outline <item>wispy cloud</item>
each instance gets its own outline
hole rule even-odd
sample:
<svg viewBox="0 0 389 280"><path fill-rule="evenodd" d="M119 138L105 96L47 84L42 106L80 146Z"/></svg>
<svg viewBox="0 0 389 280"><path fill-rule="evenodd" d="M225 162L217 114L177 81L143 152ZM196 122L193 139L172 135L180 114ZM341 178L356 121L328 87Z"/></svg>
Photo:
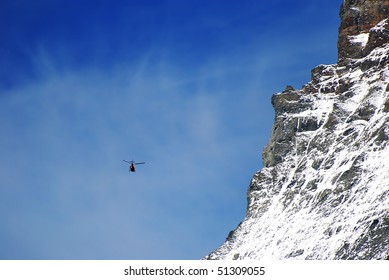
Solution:
<svg viewBox="0 0 389 280"><path fill-rule="evenodd" d="M8 87L0 92L0 170L0 228L0 238L6 246L0 253L0 258L134 258L154 259L200 258L222 242L226 235L243 217L245 210L245 193L253 172L261 167L261 149L268 140L273 119L269 96L291 82L302 83L309 78L309 73L291 70L311 62L293 33L273 38L281 30L268 25L257 32L252 24L254 12L247 23L243 14L234 16L234 25L230 24L229 17L209 18L205 23L214 33L225 32L217 40L208 35L209 42L192 48L190 39L204 38L197 26L202 18L196 18L165 33L158 33L156 41L145 43L146 48L131 48L128 55L120 48L131 47L127 42L118 47L118 52L108 64L103 56L107 45L95 50L88 63L76 63L72 48L55 48L44 40L28 52L36 76L17 86ZM148 162L131 175L122 159L134 159ZM245 30L250 24L250 33L237 33L236 24ZM194 37L187 35L187 42L180 37L189 30L196 33ZM130 31L130 23L125 29Z"/></svg>
<svg viewBox="0 0 389 280"><path fill-rule="evenodd" d="M22 240L31 251L21 253L23 258L90 258L103 255L114 247L121 252L109 253L120 256L154 258L184 257L181 247L191 245L180 243L171 252L173 244L182 234L192 238L207 222L202 219L209 215L210 206L215 212L211 216L222 210L214 206L210 198L223 200L224 193L218 194L225 186L220 185L224 171L216 166L230 166L223 162L231 151L231 136L226 128L237 113L224 113L218 93L213 94L208 87L209 78L190 79L186 76L168 71L169 65L164 65L162 72L136 66L121 68L114 72L84 71L63 72L55 69L47 56L44 60L44 80L4 93L1 104L2 134L8 137L2 139L1 152L4 156L0 161L1 168L8 175L1 178L1 191L3 199L2 212L8 214L2 217L3 225L9 230L1 235L4 240L9 240L10 236ZM147 161L147 165L140 167L136 174L128 174L127 167L121 160L133 158ZM146 254L146 244L152 244L155 252ZM38 242L40 250L34 250L33 239ZM225 190L227 200L235 199ZM49 248L56 248L54 255ZM222 96L228 96L228 92L222 92ZM193 242L184 238L182 242ZM122 247L115 243L128 245Z"/></svg>

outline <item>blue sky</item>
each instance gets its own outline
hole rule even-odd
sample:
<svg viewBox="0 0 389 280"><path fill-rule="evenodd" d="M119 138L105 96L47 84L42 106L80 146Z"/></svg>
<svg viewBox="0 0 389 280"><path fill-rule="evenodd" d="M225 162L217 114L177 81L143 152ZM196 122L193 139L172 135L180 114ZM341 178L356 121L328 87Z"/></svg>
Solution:
<svg viewBox="0 0 389 280"><path fill-rule="evenodd" d="M166 0L152 1L86 1L16 0L1 2L0 7L0 170L0 259L200 259L222 243L230 231L244 218L246 206L246 192L253 174L262 167L261 151L269 139L274 114L270 96L290 85L299 88L310 79L310 69L320 64L336 64L337 52L336 45L341 1L285 1ZM146 161L133 175L123 159Z"/></svg>

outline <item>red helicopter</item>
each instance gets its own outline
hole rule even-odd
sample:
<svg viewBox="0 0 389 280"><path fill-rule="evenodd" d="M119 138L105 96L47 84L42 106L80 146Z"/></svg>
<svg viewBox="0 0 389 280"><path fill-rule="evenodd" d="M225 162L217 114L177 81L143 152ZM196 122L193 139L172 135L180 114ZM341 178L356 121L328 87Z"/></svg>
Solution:
<svg viewBox="0 0 389 280"><path fill-rule="evenodd" d="M129 168L129 172L135 172L135 165L141 164L145 164L147 162L136 162L133 160L129 161L123 160L125 162L130 164Z"/></svg>

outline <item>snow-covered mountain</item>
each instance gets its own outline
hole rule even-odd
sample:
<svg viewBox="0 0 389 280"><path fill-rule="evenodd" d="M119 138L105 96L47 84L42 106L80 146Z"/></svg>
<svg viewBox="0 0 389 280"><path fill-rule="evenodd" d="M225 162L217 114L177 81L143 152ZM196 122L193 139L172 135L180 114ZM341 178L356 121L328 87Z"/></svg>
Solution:
<svg viewBox="0 0 389 280"><path fill-rule="evenodd" d="M288 86L284 92L273 95L272 102L276 113L270 141L263 151L264 168L255 174L248 189L248 201L246 217L234 231L230 232L224 244L204 258L207 259L389 259L389 18L389 0L344 0L341 9L341 25L339 29L338 52L338 63L334 65L321 65L312 70L312 80L299 91Z"/></svg>

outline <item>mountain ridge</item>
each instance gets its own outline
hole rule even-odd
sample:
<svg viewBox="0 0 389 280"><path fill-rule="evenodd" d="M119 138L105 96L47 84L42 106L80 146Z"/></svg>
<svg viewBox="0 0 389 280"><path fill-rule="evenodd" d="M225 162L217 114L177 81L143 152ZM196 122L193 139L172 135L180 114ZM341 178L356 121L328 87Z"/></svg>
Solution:
<svg viewBox="0 0 389 280"><path fill-rule="evenodd" d="M345 0L341 6L338 48L338 64L320 65L312 70L311 81L298 90L289 86L281 93L274 94L271 101L275 111L275 118L269 143L264 149L262 155L264 167L253 176L247 194L247 215L234 231L230 232L226 240L219 248L207 255L204 259L389 259L389 156L389 25L389 0Z"/></svg>

